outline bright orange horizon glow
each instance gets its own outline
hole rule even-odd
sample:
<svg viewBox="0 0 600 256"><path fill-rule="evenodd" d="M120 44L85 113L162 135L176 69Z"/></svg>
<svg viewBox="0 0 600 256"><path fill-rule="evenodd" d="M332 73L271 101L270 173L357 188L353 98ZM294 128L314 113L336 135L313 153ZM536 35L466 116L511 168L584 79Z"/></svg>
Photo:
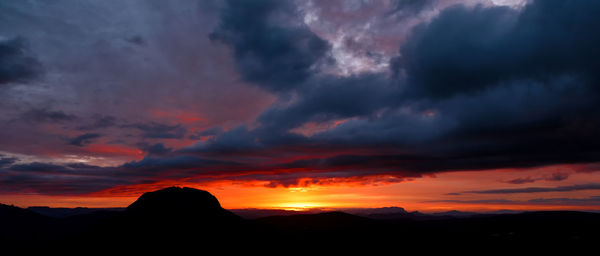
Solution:
<svg viewBox="0 0 600 256"><path fill-rule="evenodd" d="M554 192L503 194L476 194L466 193L459 195L446 195L450 193L466 191L505 188L550 187L596 182L600 182L600 175L596 172L583 172L569 171L569 179L559 182L542 180L532 183L514 185L500 182L520 177L545 175L553 170L565 170L564 166L549 167L525 170L503 170L451 172L393 183L365 183L364 179L357 182L350 181L328 182L321 184L309 184L305 186L275 187L267 187L268 181L232 181L224 180L201 183L166 181L160 183L124 186L82 196L53 196L32 194L26 195L0 195L0 202L24 207L33 206L68 207L125 207L135 201L142 193L170 186L186 186L206 190L216 196L224 208L231 209L257 208L262 209L279 209L299 211L314 209L327 209L397 207L402 207L409 211L436 212L452 210L471 211L514 210L600 210L600 205L566 205L530 203L527 200L543 198L585 198L598 195L600 192L593 190L582 190L570 192ZM477 201L498 199L509 200L511 202L483 203Z"/></svg>

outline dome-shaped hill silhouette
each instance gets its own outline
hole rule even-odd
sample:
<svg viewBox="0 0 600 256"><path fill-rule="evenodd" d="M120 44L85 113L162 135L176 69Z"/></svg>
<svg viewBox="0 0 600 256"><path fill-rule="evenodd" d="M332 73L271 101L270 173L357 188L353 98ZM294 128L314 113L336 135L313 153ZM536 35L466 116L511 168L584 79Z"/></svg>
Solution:
<svg viewBox="0 0 600 256"><path fill-rule="evenodd" d="M170 187L163 189L145 193L136 200L135 202L128 206L125 212L128 216L139 218L152 217L154 222L173 221L185 221L193 223L198 222L232 221L240 219L238 216L222 208L216 197L206 191L185 187ZM174 219L164 219L166 218L176 218Z"/></svg>
<svg viewBox="0 0 600 256"><path fill-rule="evenodd" d="M183 187L171 187L163 189L145 193L133 203L118 217L101 224L95 232L101 236L109 236L116 240L126 241L132 239L140 241L166 241L204 239L217 239L239 233L244 227L244 222L242 218L222 208L218 200L209 192L192 188Z"/></svg>
<svg viewBox="0 0 600 256"><path fill-rule="evenodd" d="M149 215L163 215L178 214L193 215L208 216L213 215L219 217L222 215L227 215L231 216L231 213L223 209L216 197L206 191L185 187L171 187L163 189L145 193L129 206L126 211L130 213Z"/></svg>

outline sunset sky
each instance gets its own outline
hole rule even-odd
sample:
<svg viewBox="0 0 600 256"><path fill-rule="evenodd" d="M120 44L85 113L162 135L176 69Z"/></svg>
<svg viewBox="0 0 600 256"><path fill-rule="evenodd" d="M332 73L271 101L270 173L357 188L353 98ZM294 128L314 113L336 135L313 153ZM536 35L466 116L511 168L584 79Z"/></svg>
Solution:
<svg viewBox="0 0 600 256"><path fill-rule="evenodd" d="M576 209L600 211L600 1L524 0L292 0L97 1L93 0L22 1L0 1L0 203L20 206L85 207L122 207L131 204L142 193L174 185L201 188L214 194L225 208L329 209L397 206L425 212L460 210L464 211Z"/></svg>

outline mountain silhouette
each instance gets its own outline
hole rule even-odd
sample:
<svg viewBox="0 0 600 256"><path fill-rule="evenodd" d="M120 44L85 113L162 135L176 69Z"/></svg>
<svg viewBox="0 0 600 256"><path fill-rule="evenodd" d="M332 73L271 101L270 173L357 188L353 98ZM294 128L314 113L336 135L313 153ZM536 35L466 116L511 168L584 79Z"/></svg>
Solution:
<svg viewBox="0 0 600 256"><path fill-rule="evenodd" d="M351 214L343 212L322 212L314 214L293 214L283 211L283 215L248 219L244 219L221 207L216 197L205 191L186 187L171 187L146 193L122 211L102 210L70 216L54 217L44 216L27 209L0 204L0 245L14 245L14 241L20 241L25 245L34 244L41 248L100 248L112 253L115 248L129 248L133 253L152 252L157 248L174 248L185 251L194 251L199 248L260 251L268 248L273 251L283 251L289 248L298 248L304 245L312 245L316 248L323 247L352 249L360 246L369 248L401 242L413 245L427 243L444 243L505 244L526 245L534 243L546 242L570 244L592 244L599 240L600 218L599 213L562 211L548 212L531 212L504 214L465 214L458 212L449 212L440 216L406 211L400 208L368 209ZM12 248L30 248L26 246L17 247ZM269 214L278 212L269 210Z"/></svg>
<svg viewBox="0 0 600 256"><path fill-rule="evenodd" d="M145 193L125 209L125 211L113 218L101 222L91 231L90 235L109 239L113 241L151 241L170 242L198 240L215 242L226 237L231 237L240 235L246 224L242 218L222 208L218 200L207 191L184 187L170 187L163 189Z"/></svg>
<svg viewBox="0 0 600 256"><path fill-rule="evenodd" d="M176 218L171 221L185 221L215 223L216 222L239 221L240 217L222 208L216 197L206 191L185 187L170 187L163 189L145 193L141 196L133 203L127 207L125 213L137 217L170 218Z"/></svg>
<svg viewBox="0 0 600 256"><path fill-rule="evenodd" d="M83 207L69 208L59 207L53 208L45 206L34 206L26 208L26 209L45 216L56 218L64 218L76 216L81 215L86 215L99 212L108 211L123 211L125 208L89 208Z"/></svg>
<svg viewBox="0 0 600 256"><path fill-rule="evenodd" d="M47 230L50 229L53 223L52 218L47 217L28 210L13 206L0 204L0 240L10 239L10 240L41 239L47 236Z"/></svg>

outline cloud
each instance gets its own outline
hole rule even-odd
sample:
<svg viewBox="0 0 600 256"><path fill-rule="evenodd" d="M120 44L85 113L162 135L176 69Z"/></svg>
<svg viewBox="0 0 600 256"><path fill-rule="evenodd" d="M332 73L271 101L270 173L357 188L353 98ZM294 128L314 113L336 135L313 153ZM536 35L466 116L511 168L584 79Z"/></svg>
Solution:
<svg viewBox="0 0 600 256"><path fill-rule="evenodd" d="M82 131L91 130L101 129L111 127L116 125L116 118L112 116L100 115L95 115L90 119L92 119L92 123L78 127L77 129Z"/></svg>
<svg viewBox="0 0 600 256"><path fill-rule="evenodd" d="M43 123L48 122L53 123L68 122L73 121L78 119L78 117L74 115L68 114L60 110L55 111L47 109L32 109L22 113L20 119L30 122L36 122Z"/></svg>
<svg viewBox="0 0 600 256"><path fill-rule="evenodd" d="M539 204L554 205L583 205L587 206L600 205L600 196L590 196L592 197L584 198L541 198L528 200L529 203Z"/></svg>
<svg viewBox="0 0 600 256"><path fill-rule="evenodd" d="M518 178L506 181L505 181L506 183L515 184L519 184L532 183L538 180L531 177L525 177L523 178Z"/></svg>
<svg viewBox="0 0 600 256"><path fill-rule="evenodd" d="M481 200L439 200L425 201L428 203L456 203L475 204L517 204L521 202L517 201L504 199L483 199Z"/></svg>
<svg viewBox="0 0 600 256"><path fill-rule="evenodd" d="M5 157L1 155L0 156L0 168L11 165L17 161L19 159L12 157Z"/></svg>
<svg viewBox="0 0 600 256"><path fill-rule="evenodd" d="M0 38L0 84L3 84L15 82L22 82L30 80L40 75L41 71L41 64L38 59L34 57L32 53L28 49L26 40L21 37L10 39L4 39Z"/></svg>
<svg viewBox="0 0 600 256"><path fill-rule="evenodd" d="M93 140L94 140L102 136L102 135L95 133L86 133L79 136L72 138L68 140L68 144L81 147L87 144L89 144L93 142Z"/></svg>
<svg viewBox="0 0 600 256"><path fill-rule="evenodd" d="M459 5L445 9L430 22L418 26L400 49L401 56L394 60L391 71L403 74L395 77L384 73L356 75L346 77L324 74L315 74L303 80L292 96L283 95L257 118L259 126L250 130L245 125L223 133L213 139L198 143L197 148L204 152L229 148L254 155L259 149L284 147L303 148L307 152L313 147L393 148L421 158L436 159L430 163L407 166L426 172L465 169L484 169L508 167L529 167L560 163L594 162L600 159L593 149L600 145L600 139L594 127L600 127L600 117L595 114L599 95L592 85L596 75L584 63L594 64L597 59L583 53L596 49L584 41L571 42L568 38L587 38L588 28L600 23L592 12L597 4L577 3L562 5L556 1L534 1L520 10L505 7L467 6ZM557 29L549 31L536 17L551 17L561 7L570 13L583 8L587 9L571 25L568 15L551 20ZM308 136L299 135L293 130L303 126L337 121L341 124ZM550 52L546 43L565 47ZM567 23L577 29L562 32ZM571 50L578 58L566 57ZM594 22L592 26L585 25L584 20ZM264 61L272 60L270 56L264 55ZM573 37L555 36L566 33ZM550 145L562 145L559 149ZM269 82L255 81L264 84Z"/></svg>
<svg viewBox="0 0 600 256"><path fill-rule="evenodd" d="M527 193L531 193L554 192L567 192L585 190L600 190L600 184L596 183L589 183L587 184L579 184L566 186L548 187L529 187L525 188L503 189L481 190L469 191L461 192L464 193L487 194L504 194Z"/></svg>
<svg viewBox="0 0 600 256"><path fill-rule="evenodd" d="M556 172L554 173L553 173L549 176L544 177L544 180L551 181L560 181L568 179L569 176L571 176L567 173Z"/></svg>
<svg viewBox="0 0 600 256"><path fill-rule="evenodd" d="M507 7L467 7L460 5L448 8L430 22L417 27L408 41L401 48L401 55L396 64L405 69L413 85L412 89L414 93L425 97L444 98L463 93L477 93L494 86L498 86L504 81L533 78L539 81L547 81L554 78L553 74L569 74L589 78L592 84L598 81L598 77L594 70L600 66L600 53L593 47L600 42L600 37L595 32L600 26L599 18L594 15L600 8L600 4L593 1L576 2L557 0L549 1L534 1L527 5L520 11Z"/></svg>
<svg viewBox="0 0 600 256"><path fill-rule="evenodd" d="M225 130L221 127L213 127L199 132L195 132L195 133L189 136L190 139L199 140L203 137L210 136L216 136L222 134L224 131Z"/></svg>
<svg viewBox="0 0 600 256"><path fill-rule="evenodd" d="M211 35L212 39L223 43L232 47L236 66L244 79L270 91L279 92L292 89L312 75L314 66L325 57L330 47L328 43L315 34L303 23L295 6L289 1L267 0L253 0L244 2L232 1L226 1L220 12L220 23Z"/></svg>
<svg viewBox="0 0 600 256"><path fill-rule="evenodd" d="M391 8L386 14L386 16L390 16L398 20L400 20L414 17L423 11L428 9L434 7L437 0L393 0L390 4Z"/></svg>
<svg viewBox="0 0 600 256"><path fill-rule="evenodd" d="M144 143L138 143L138 146L144 151L152 155L164 155L169 153L173 151L171 150L173 149L165 147L165 145L161 143L152 144Z"/></svg>
<svg viewBox="0 0 600 256"><path fill-rule="evenodd" d="M394 59L389 73L373 73L345 76L314 72L309 68L324 56L325 51L306 52L297 42L323 40L306 28L296 24L296 6L287 3L266 1L256 1L234 5L230 2L221 9L219 24L211 37L233 48L236 65L244 79L278 94L278 99L257 117L256 124L236 126L227 130L206 133L211 138L171 153L221 159L228 156L250 170L262 168L294 170L308 177L314 172L345 172L345 176L361 176L365 170L371 175L394 175L398 177L418 177L423 174L447 171L534 167L562 163L587 163L600 161L600 156L595 150L600 144L600 118L597 114L598 94L593 82L597 75L588 67L596 65L595 48L585 40L569 40L587 38L591 29L600 23L593 11L598 7L590 3L563 3L556 1L535 1L519 10L506 7L467 6L459 5L442 10L433 20L417 27L400 49L400 56ZM307 135L295 133L294 128L336 121L330 128ZM585 8L571 24L569 15L557 15L557 10L573 13ZM288 61L297 60L301 62L294 72L278 69L291 67ZM292 184L299 179L282 177L280 184ZM543 20L553 16L551 31ZM513 183L527 183L533 179L516 179ZM292 40L288 34L301 36L303 40ZM130 126L146 131L149 126ZM543 178L557 181L565 176ZM290 57L305 54L309 59ZM283 14L289 14L289 20L281 20Z"/></svg>
<svg viewBox="0 0 600 256"><path fill-rule="evenodd" d="M180 139L184 137L187 131L185 127L180 124L172 125L154 122L149 122L147 123L140 123L128 124L121 126L124 128L134 128L142 131L142 137L146 138L167 139Z"/></svg>
<svg viewBox="0 0 600 256"><path fill-rule="evenodd" d="M147 156L142 160L129 162L122 165L111 167L103 167L79 163L69 163L65 164L36 162L9 165L0 167L0 193L22 193L26 192L53 195L78 195L95 192L119 186L145 183L148 184L166 180L175 180L193 177L204 174L209 174L216 168L222 168L222 170L233 170L237 163L229 161L220 161L191 156L179 156L159 157Z"/></svg>
<svg viewBox="0 0 600 256"><path fill-rule="evenodd" d="M27 121L3 126L0 132L4 148L30 150L39 144L65 154L82 153L78 147L57 148L65 143L54 134L99 134L100 128L104 139L136 147L148 153L145 159L100 170L89 166L17 166L3 169L3 184L20 184L13 180L31 180L30 187L49 192L52 178L79 193L109 186L154 182L162 178L204 178L197 175L209 172L215 177L240 178L272 181L271 186L302 184L303 177L314 183L365 177L385 177L397 181L445 171L532 167L559 164L586 164L600 161L600 124L598 82L599 4L592 1L532 1L521 8L458 5L429 12L439 7L437 1L393 1L397 9L378 3L350 4L351 11L336 12L338 5L311 7L295 1L256 0L199 4L195 2L159 3L108 3L92 1L73 6L43 4L33 9L29 2L2 3L2 16L15 22L0 25L9 35L26 32L32 47L52 69L50 79L36 88L12 88L1 103L3 116ZM377 55L381 65L337 73L332 66L367 65L351 53ZM517 178L508 183L523 184L539 180L565 180L568 174ZM67 173L56 177L24 177L26 170L44 169ZM388 18L370 18L372 7L393 11ZM414 23L421 23L404 38L391 31L408 29ZM344 34L360 23L371 24L356 33ZM176 148L191 142L169 139L198 139L192 147ZM332 63L330 56L336 52L344 63ZM98 10L98 18L83 17L92 10ZM196 114L192 123L186 122L189 112ZM89 138L84 138L72 141L83 146ZM90 189L75 186L89 181ZM91 169L96 178L83 173ZM393 56L387 48L399 50ZM343 21L350 25L329 24ZM421 18L424 11L432 17ZM81 20L75 25L67 20ZM83 175L70 176L79 170Z"/></svg>
<svg viewBox="0 0 600 256"><path fill-rule="evenodd" d="M51 3L17 1L0 3L2 43L21 36L25 52L43 64L43 77L29 81L26 86L20 82L0 87L0 139L3 151L36 155L47 154L50 147L56 155L91 154L84 148L67 147L58 134L76 135L81 132L102 133L107 142L118 141L129 146L135 145L143 132L122 126L122 124L155 122L170 125L181 124L182 129L164 134L146 134L152 137L186 138L181 131L191 128L190 120L200 118L210 126L238 125L249 120L271 100L269 94L242 82L234 69L227 47L210 41L208 37L217 24L217 1L197 1L170 3L148 2L100 2L84 0L75 4L67 1ZM21 119L21 114L31 109L39 110L29 116L27 120ZM119 162L132 159L116 155L110 162ZM149 138L157 141L163 138ZM41 126L36 120L43 121Z"/></svg>
<svg viewBox="0 0 600 256"><path fill-rule="evenodd" d="M275 105L263 112L257 119L266 126L283 130L288 130L299 126L307 122L313 121L320 122L338 118L344 118L369 115L375 111L394 104L395 98L399 96L396 90L384 76L378 75L363 75L344 78L332 76L321 76L308 81L304 88L300 89L299 94L296 99L288 104Z"/></svg>
<svg viewBox="0 0 600 256"><path fill-rule="evenodd" d="M540 205L566 205L589 206L593 206L600 205L600 196L593 196L586 198L537 198L524 201L515 200L499 199L470 200L444 200L426 201L432 203L449 203L472 204L512 204L529 205L533 204Z"/></svg>
<svg viewBox="0 0 600 256"><path fill-rule="evenodd" d="M502 182L513 184L520 184L531 183L535 182L539 180L554 181L562 181L567 179L570 175L567 173L556 172L549 175L545 175L538 177L531 177L531 176L513 179L512 180L504 181Z"/></svg>
<svg viewBox="0 0 600 256"><path fill-rule="evenodd" d="M105 189L121 183L126 183L127 181L117 176L116 177L113 169L100 167L83 164L68 164L64 165L34 162L25 164L18 164L7 167L0 168L0 193L23 193L25 192L52 195L79 194Z"/></svg>

